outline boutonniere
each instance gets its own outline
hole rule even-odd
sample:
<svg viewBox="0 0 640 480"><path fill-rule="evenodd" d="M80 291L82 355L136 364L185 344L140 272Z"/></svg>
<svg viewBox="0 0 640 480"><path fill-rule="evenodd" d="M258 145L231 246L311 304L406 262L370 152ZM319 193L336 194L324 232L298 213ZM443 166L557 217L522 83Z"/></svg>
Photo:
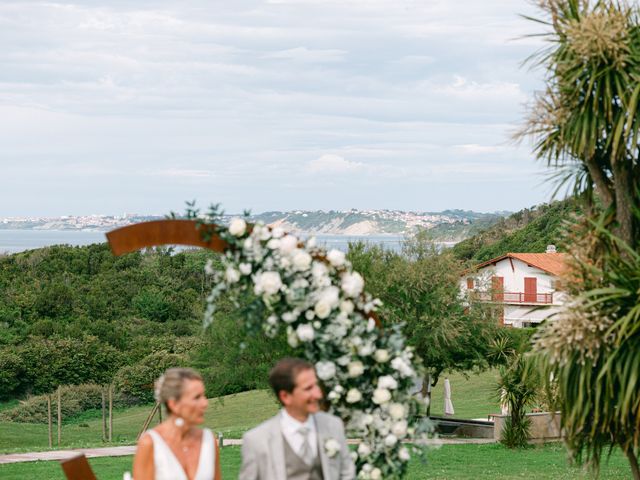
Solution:
<svg viewBox="0 0 640 480"><path fill-rule="evenodd" d="M341 447L340 443L335 439L333 438L329 438L325 440L324 444L324 448L326 453L329 458L332 458L340 451Z"/></svg>

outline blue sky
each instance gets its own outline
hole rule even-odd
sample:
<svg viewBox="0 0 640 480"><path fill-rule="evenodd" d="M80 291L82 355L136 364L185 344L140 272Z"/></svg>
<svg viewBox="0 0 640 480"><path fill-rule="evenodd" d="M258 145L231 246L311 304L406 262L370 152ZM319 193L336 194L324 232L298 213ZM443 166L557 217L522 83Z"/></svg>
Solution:
<svg viewBox="0 0 640 480"><path fill-rule="evenodd" d="M509 137L524 116L524 106L542 85L542 71L523 68L521 62L541 46L540 40L520 37L541 31L539 26L518 16L537 13L527 0L339 0L129 1L37 2L24 0L0 2L0 174L0 216L109 213L161 213L182 209L186 200L196 199L201 206L220 201L227 211L374 208L432 211L454 208L482 211L515 210L549 200L551 189L528 144L514 146Z"/></svg>

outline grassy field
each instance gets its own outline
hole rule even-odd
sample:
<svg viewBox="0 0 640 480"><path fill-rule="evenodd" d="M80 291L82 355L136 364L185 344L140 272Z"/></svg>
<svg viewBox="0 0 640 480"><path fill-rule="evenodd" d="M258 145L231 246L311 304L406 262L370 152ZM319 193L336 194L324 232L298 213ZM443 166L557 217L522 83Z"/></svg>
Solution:
<svg viewBox="0 0 640 480"><path fill-rule="evenodd" d="M494 397L495 385L497 381L497 371L493 370L477 374L469 374L467 378L459 372L447 375L450 381L452 402L454 406L455 413L454 417L467 419L476 418L486 418L489 413L500 413L499 402ZM435 416L443 415L444 405L444 383L445 375L442 375L432 393L431 414Z"/></svg>
<svg viewBox="0 0 640 480"><path fill-rule="evenodd" d="M226 438L239 438L244 431L275 414L278 407L273 398L267 390L246 392L217 399L212 399L206 417L205 425L216 432L222 432ZM497 401L492 398L496 372L492 371L471 375L467 378L460 374L449 374L452 390L452 398L455 409L455 416L461 418L476 418L499 412ZM48 450L47 425L0 422L0 453L7 453L25 451ZM99 417L78 419L63 425L62 443L60 448L77 448L108 445L101 441L101 421ZM144 406L115 411L113 445L134 444L137 435L152 406ZM444 376L432 392L432 415L443 415L443 390ZM54 425L54 445L56 435Z"/></svg>
<svg viewBox="0 0 640 480"><path fill-rule="evenodd" d="M243 432L275 414L279 407L267 390L247 392L211 400L206 416L205 425L216 432L222 432L226 438L239 438ZM63 423L61 448L79 448L91 446L99 446L133 444L141 427L153 406L131 408L114 412L114 426L113 443L109 444L101 442L102 430L100 418L86 419L68 424ZM0 453L8 453L25 451L49 450L47 425L0 422ZM54 445L57 438L54 425Z"/></svg>
<svg viewBox="0 0 640 480"><path fill-rule="evenodd" d="M588 479L592 477L579 468L568 465L564 448L558 443L517 451L508 450L499 444L467 445L447 445L429 452L427 463L423 465L419 460L412 461L407 480L432 479L467 479L471 478L475 480L490 479L504 480L509 479ZM41 480L63 480L62 470L57 462L34 462L30 463L0 465L0 477L4 480L21 480L27 478L37 478ZM131 457L118 457L114 458L100 458L90 460L99 480L121 480L123 472L131 469ZM604 480L630 478L631 473L622 454L616 450L607 465L603 465L599 479ZM221 459L223 475L227 480L237 478L240 462L240 449L236 447L226 447L222 450Z"/></svg>

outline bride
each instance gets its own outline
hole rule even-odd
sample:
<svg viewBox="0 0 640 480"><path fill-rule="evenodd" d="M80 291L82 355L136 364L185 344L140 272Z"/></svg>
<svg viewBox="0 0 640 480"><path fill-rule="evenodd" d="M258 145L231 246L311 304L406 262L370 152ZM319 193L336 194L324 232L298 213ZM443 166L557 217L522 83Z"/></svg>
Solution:
<svg viewBox="0 0 640 480"><path fill-rule="evenodd" d="M167 370L156 382L156 400L165 406L168 416L166 420L152 430L148 430L139 440L133 466L133 476L135 480L221 480L218 445L211 431L205 428L198 428L204 421L204 414L208 404L202 377L192 369L182 368L173 368Z"/></svg>

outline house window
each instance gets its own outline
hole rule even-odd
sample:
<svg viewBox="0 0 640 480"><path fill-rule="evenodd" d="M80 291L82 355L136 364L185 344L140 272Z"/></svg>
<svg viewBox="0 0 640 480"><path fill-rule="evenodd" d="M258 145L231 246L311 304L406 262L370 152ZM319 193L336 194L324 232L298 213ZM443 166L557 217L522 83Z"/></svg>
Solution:
<svg viewBox="0 0 640 480"><path fill-rule="evenodd" d="M533 303L537 302L537 278L533 277L524 277L524 301L528 303Z"/></svg>
<svg viewBox="0 0 640 480"><path fill-rule="evenodd" d="M495 276L491 278L492 282L492 299L495 301L504 301L504 277Z"/></svg>

